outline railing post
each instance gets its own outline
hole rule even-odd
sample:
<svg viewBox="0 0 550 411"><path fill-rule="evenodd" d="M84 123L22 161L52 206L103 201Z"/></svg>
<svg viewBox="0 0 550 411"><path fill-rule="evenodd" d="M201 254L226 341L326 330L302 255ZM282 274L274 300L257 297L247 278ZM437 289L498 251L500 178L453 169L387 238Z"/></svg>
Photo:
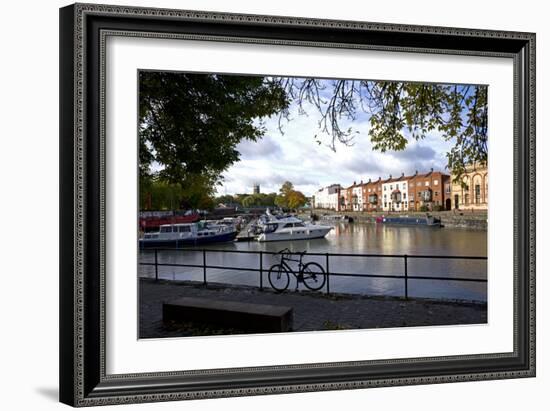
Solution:
<svg viewBox="0 0 550 411"><path fill-rule="evenodd" d="M207 285L206 268L206 249L203 249L203 283L206 288Z"/></svg>
<svg viewBox="0 0 550 411"><path fill-rule="evenodd" d="M404 258L404 272L405 290L405 299L408 299L408 257L405 253Z"/></svg>
<svg viewBox="0 0 550 411"><path fill-rule="evenodd" d="M329 255L330 254L326 253L326 277L326 292L328 296L330 293L330 280L329 261Z"/></svg>
<svg viewBox="0 0 550 411"><path fill-rule="evenodd" d="M260 266L260 290L263 291L263 251L260 251L260 258L259 262Z"/></svg>
<svg viewBox="0 0 550 411"><path fill-rule="evenodd" d="M155 281L158 282L158 250L156 249L154 250L155 264Z"/></svg>

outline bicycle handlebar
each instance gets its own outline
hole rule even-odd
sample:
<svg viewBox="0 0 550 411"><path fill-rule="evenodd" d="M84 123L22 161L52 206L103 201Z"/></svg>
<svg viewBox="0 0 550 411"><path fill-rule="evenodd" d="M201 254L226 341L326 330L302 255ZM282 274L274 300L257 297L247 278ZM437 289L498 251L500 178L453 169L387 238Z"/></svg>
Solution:
<svg viewBox="0 0 550 411"><path fill-rule="evenodd" d="M278 254L294 254L302 256L306 254L307 254L307 250L305 250L301 252L293 252L288 248L286 248L279 251Z"/></svg>

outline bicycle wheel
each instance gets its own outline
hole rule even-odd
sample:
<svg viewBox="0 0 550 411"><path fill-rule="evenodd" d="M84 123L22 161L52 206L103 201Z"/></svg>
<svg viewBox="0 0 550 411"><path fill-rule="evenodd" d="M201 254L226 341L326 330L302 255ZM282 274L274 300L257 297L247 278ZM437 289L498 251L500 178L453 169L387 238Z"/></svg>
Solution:
<svg viewBox="0 0 550 411"><path fill-rule="evenodd" d="M326 281L326 275L324 269L318 263L314 262L309 262L304 266L303 271L303 281L306 287L311 290L316 291L321 289L324 285Z"/></svg>
<svg viewBox="0 0 550 411"><path fill-rule="evenodd" d="M284 291L288 287L290 280L289 275L285 267L279 264L274 264L270 269L268 275L268 279L271 286L275 291L280 292Z"/></svg>

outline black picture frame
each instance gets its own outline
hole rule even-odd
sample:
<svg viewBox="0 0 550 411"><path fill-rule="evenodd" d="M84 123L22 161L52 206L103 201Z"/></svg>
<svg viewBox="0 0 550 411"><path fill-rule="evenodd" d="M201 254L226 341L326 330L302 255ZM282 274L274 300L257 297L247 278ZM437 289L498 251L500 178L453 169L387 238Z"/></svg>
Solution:
<svg viewBox="0 0 550 411"><path fill-rule="evenodd" d="M60 401L73 406L82 406L327 390L528 377L535 377L535 34L531 33L341 21L84 4L76 4L60 8ZM189 35L227 41L338 47L511 58L514 65L514 344L514 352L398 360L380 360L298 365L286 365L202 371L176 370L172 372L125 375L106 375L105 370L104 236L105 232L104 183L103 87L105 74L102 67L105 36L114 34L157 37Z"/></svg>

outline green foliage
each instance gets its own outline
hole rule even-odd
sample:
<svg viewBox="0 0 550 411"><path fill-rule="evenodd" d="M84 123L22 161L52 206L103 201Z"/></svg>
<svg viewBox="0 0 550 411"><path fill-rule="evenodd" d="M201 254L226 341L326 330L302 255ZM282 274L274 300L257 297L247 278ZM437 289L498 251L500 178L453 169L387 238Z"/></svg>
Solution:
<svg viewBox="0 0 550 411"><path fill-rule="evenodd" d="M219 181L221 173L240 158L235 146L242 140L258 141L263 135L266 129L256 122L258 118L268 117L279 112L288 106L288 101L284 90L276 84L266 82L263 77L205 74L201 75L184 73L140 71L139 100L140 177L149 177L154 173L150 167L155 163L159 166L158 177L171 183L179 183L194 175L200 175L207 179L212 186Z"/></svg>
<svg viewBox="0 0 550 411"><path fill-rule="evenodd" d="M276 193L271 193L267 194L263 193L259 193L257 194L232 196L228 195L215 198L214 201L216 204L223 203L237 203L244 207L248 207L261 206L271 207L275 206Z"/></svg>
<svg viewBox="0 0 550 411"><path fill-rule="evenodd" d="M274 201L276 206L282 208L286 208L295 209L303 206L307 203L307 199L304 194L299 191L294 190L294 185L289 181L284 182L279 191L280 194L276 196Z"/></svg>
<svg viewBox="0 0 550 411"><path fill-rule="evenodd" d="M188 176L183 185L182 183L171 183L157 178L149 179L145 178L140 181L140 210L167 210L190 209L211 209L215 206L212 197L212 188L209 184L209 180L199 175Z"/></svg>
<svg viewBox="0 0 550 411"><path fill-rule="evenodd" d="M373 148L382 152L405 150L410 140L421 140L431 132L439 132L445 140L455 143L447 156L449 170L455 174L458 182L468 164L487 164L487 86L434 84L406 82L355 80L335 80L329 83L313 79L294 79L280 78L272 80L283 86L292 100L298 104L302 113L306 112L306 102L321 114L320 131L332 137L331 147L336 150L336 143L353 144L354 136L361 131L343 125L357 118L358 113L363 112L369 116L370 125L368 134L373 144ZM315 135L315 141L320 142L319 137Z"/></svg>
<svg viewBox="0 0 550 411"><path fill-rule="evenodd" d="M287 197L288 207L292 209L295 209L303 206L306 204L307 200L304 194L298 191L293 190L288 193Z"/></svg>
<svg viewBox="0 0 550 411"><path fill-rule="evenodd" d="M293 184L289 181L285 181L282 185L279 191L282 197L288 197L289 194L294 188Z"/></svg>
<svg viewBox="0 0 550 411"><path fill-rule="evenodd" d="M419 210L419 211L424 212L425 212L429 211L428 206L424 205L422 205Z"/></svg>

